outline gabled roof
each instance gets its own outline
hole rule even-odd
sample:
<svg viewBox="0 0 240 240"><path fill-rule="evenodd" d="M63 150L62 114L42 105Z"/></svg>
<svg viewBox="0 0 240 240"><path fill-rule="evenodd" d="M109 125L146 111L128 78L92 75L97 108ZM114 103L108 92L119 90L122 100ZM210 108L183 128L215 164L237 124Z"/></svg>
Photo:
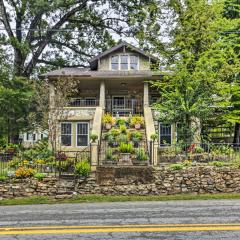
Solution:
<svg viewBox="0 0 240 240"><path fill-rule="evenodd" d="M140 49L135 47L132 45L126 42L122 42L118 44L107 50L96 56L89 61L91 69L94 70L96 70L98 65L98 60L103 57L116 51L124 47L135 52L139 53L139 54L148 58L153 62L157 62L158 60L159 59L152 55L147 53Z"/></svg>

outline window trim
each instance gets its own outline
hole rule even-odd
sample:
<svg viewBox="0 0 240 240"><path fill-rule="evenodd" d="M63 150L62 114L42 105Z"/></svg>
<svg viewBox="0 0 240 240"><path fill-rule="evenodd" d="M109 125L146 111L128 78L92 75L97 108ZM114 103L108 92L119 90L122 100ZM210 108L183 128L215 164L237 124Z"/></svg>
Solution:
<svg viewBox="0 0 240 240"><path fill-rule="evenodd" d="M60 143L62 147L73 147L73 123L71 122L61 122L60 125ZM62 144L62 124L71 124L71 135L70 133L71 137L71 145L67 146ZM66 135L68 134L63 134Z"/></svg>
<svg viewBox="0 0 240 240"><path fill-rule="evenodd" d="M134 71L139 70L140 61L139 56L138 54L128 53L118 53L120 54L110 55L109 60L109 69L112 71ZM129 56L128 57L128 69L126 69L122 70L121 67L121 55ZM130 68L131 64L130 59L131 56L136 56L137 58L137 67L136 69L132 69ZM118 69L113 69L112 66L112 57L116 57L114 56L118 56Z"/></svg>
<svg viewBox="0 0 240 240"><path fill-rule="evenodd" d="M159 138L158 136L159 147L161 147L162 148L171 146L173 143L173 125L169 123L159 122L158 121L158 126L159 130L158 128ZM169 124L170 125L171 135L170 134L171 138L171 142L170 145L161 145L161 131L160 133L161 129L161 126L160 128L161 124Z"/></svg>
<svg viewBox="0 0 240 240"><path fill-rule="evenodd" d="M85 121L79 121L77 122L76 123L76 147L81 147L79 148L84 147L88 147L90 143L90 134L89 130L90 130L89 122ZM87 145L83 146L79 146L78 143L78 134L79 136L78 131L78 124L83 124L81 123L86 123L87 124L88 134L87 133L88 136L87 141ZM82 133L81 135L83 135Z"/></svg>

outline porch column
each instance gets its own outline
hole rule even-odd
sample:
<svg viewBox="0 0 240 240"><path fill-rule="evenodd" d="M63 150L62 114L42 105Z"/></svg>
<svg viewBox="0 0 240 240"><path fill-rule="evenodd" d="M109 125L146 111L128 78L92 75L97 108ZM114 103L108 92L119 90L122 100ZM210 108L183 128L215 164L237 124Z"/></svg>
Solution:
<svg viewBox="0 0 240 240"><path fill-rule="evenodd" d="M103 108L101 109L105 109L105 81L103 81L105 80L101 81L100 86L100 92L99 97L100 95L99 100L99 106Z"/></svg>
<svg viewBox="0 0 240 240"><path fill-rule="evenodd" d="M148 82L144 82L144 96L143 101L144 107L148 107L149 105L149 91Z"/></svg>

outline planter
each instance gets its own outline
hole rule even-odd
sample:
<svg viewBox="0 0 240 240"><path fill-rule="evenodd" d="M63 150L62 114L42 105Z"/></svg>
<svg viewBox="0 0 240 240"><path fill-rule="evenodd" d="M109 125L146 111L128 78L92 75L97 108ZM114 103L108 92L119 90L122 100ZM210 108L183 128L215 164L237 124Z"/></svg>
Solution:
<svg viewBox="0 0 240 240"><path fill-rule="evenodd" d="M132 160L133 165L140 166L148 166L149 164L149 160L143 161L138 160L134 159L136 160Z"/></svg>
<svg viewBox="0 0 240 240"><path fill-rule="evenodd" d="M102 161L102 164L105 165L116 165L117 163L117 161L115 160L106 160Z"/></svg>
<svg viewBox="0 0 240 240"><path fill-rule="evenodd" d="M121 153L120 155L120 159L119 159L117 164L120 165L132 165L131 156L130 158L131 154L129 153Z"/></svg>
<svg viewBox="0 0 240 240"><path fill-rule="evenodd" d="M136 123L138 124L135 124L135 129L139 130L141 128L141 124L140 123Z"/></svg>
<svg viewBox="0 0 240 240"><path fill-rule="evenodd" d="M105 126L106 129L109 130L113 127L112 126L110 123L106 123Z"/></svg>

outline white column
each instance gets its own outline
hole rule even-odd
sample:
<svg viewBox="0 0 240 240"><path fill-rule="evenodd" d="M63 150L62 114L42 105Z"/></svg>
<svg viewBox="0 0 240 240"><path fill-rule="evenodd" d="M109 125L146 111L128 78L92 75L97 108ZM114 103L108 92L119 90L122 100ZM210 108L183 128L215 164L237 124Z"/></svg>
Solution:
<svg viewBox="0 0 240 240"><path fill-rule="evenodd" d="M144 107L148 107L149 105L149 91L148 82L144 82L144 97L143 101L144 103Z"/></svg>
<svg viewBox="0 0 240 240"><path fill-rule="evenodd" d="M105 80L101 81L100 86L100 92L99 97L100 95L99 100L99 106L103 108L104 110L105 108L105 81L103 81Z"/></svg>

